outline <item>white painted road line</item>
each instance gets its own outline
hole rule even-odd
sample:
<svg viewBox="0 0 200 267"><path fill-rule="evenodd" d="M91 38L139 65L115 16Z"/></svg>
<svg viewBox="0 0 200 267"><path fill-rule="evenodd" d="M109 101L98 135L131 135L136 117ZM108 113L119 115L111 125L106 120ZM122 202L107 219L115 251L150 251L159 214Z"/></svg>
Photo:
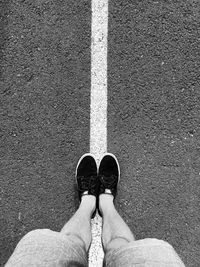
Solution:
<svg viewBox="0 0 200 267"><path fill-rule="evenodd" d="M91 49L91 95L90 118L90 152L96 156L98 161L101 155L107 151L107 46L108 24L108 0L92 0L92 26Z"/></svg>
<svg viewBox="0 0 200 267"><path fill-rule="evenodd" d="M107 47L108 25L108 0L92 0L92 23L91 30L92 34L91 39L91 92L90 115L90 153L94 154L98 162L103 154L107 151ZM101 267L103 262L103 251L101 243L101 235L102 219L97 215L92 222L92 236L93 240L90 248L89 255L89 267Z"/></svg>

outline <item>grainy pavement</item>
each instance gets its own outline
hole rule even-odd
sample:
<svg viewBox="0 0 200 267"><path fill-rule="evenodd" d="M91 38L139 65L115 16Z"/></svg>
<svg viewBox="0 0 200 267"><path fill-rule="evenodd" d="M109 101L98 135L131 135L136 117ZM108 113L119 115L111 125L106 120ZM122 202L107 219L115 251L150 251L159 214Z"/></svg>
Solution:
<svg viewBox="0 0 200 267"><path fill-rule="evenodd" d="M115 153L119 158L122 171L122 176L117 204L120 213L125 219L135 234L136 239L151 237L163 239L172 244L187 266L192 267L199 267L200 261L200 127L200 1L132 1L110 1L109 54L108 81L109 87L108 114L108 144L109 150Z"/></svg>
<svg viewBox="0 0 200 267"><path fill-rule="evenodd" d="M0 176L1 192L0 223L1 239L0 243L1 257L0 261L2 265L7 261L19 240L29 231L38 228L49 228L56 231L60 231L64 224L76 210L77 198L74 188L74 175L77 162L82 154L89 151L90 81L90 20L91 10L89 1L34 1L1 1L1 22L2 28L1 41L1 61L0 130Z"/></svg>
<svg viewBox="0 0 200 267"><path fill-rule="evenodd" d="M164 239L173 245L187 267L198 267L200 260L200 83L200 3L196 0L169 1L137 0L111 0L109 4L108 71L108 151L116 154L119 160L122 174L116 204L119 211L138 239L149 237ZM0 152L0 259L1 267L7 261L22 236L31 230L39 228L49 228L58 232L75 211L77 206L77 198L74 188L74 171L79 157L84 153L89 151L90 73L91 2L87 0L60 0L56 1L46 0L0 0Z"/></svg>

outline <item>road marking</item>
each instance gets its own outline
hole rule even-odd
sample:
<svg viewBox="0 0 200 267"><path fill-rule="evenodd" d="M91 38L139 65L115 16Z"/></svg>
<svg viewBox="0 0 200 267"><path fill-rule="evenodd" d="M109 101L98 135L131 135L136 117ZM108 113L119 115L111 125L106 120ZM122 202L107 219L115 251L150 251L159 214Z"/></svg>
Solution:
<svg viewBox="0 0 200 267"><path fill-rule="evenodd" d="M103 153L105 153L107 149L107 43L108 21L108 0L92 0L92 26L91 49L91 95L90 118L90 152L92 153L99 159Z"/></svg>
<svg viewBox="0 0 200 267"><path fill-rule="evenodd" d="M103 154L107 151L107 47L108 25L108 0L92 0L92 24L91 29L92 33L91 40L91 92L90 115L90 153L94 154L98 162ZM93 240L90 248L89 255L89 267L101 267L103 262L103 251L101 243L101 236L102 220L98 215L92 221L92 234Z"/></svg>

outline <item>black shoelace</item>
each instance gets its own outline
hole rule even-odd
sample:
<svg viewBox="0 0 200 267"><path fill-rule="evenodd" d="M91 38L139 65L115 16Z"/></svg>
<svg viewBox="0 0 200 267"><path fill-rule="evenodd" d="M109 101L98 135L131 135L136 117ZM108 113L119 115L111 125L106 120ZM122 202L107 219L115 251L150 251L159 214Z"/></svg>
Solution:
<svg viewBox="0 0 200 267"><path fill-rule="evenodd" d="M101 184L103 185L104 189L115 189L117 184L117 177L114 175L108 176L110 177L103 175L101 175L100 178Z"/></svg>
<svg viewBox="0 0 200 267"><path fill-rule="evenodd" d="M86 191L95 192L96 188L96 177L94 176L87 177L81 176L78 178L80 179L80 183L81 187L79 188L78 189L79 192L82 193Z"/></svg>

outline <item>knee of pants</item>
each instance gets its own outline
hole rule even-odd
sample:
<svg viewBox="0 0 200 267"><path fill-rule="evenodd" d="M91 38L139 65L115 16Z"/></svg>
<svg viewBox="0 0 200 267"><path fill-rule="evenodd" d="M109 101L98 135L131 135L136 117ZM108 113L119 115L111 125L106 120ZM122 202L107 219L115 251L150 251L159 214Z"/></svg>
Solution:
<svg viewBox="0 0 200 267"><path fill-rule="evenodd" d="M146 238L140 240L132 241L127 245L113 251L111 251L105 255L104 262L104 266L114 267L125 266L154 266L176 266L185 267L181 259L170 244L166 241L154 238Z"/></svg>
<svg viewBox="0 0 200 267"><path fill-rule="evenodd" d="M167 241L155 238L146 238L142 240L148 244L151 243L149 244L155 245L159 245L168 246L172 247L172 245L167 242Z"/></svg>
<svg viewBox="0 0 200 267"><path fill-rule="evenodd" d="M117 247L110 248L108 252L107 250L107 254L113 253L113 251L116 251L122 249L136 248L141 247L145 250L149 248L158 247L164 249L164 250L168 248L169 250L169 248L173 250L173 248L171 244L170 244L166 241L160 239L154 238L144 238L146 239L142 239L129 242L130 243L119 245L121 244L117 244Z"/></svg>
<svg viewBox="0 0 200 267"><path fill-rule="evenodd" d="M23 236L22 240L27 239L35 239L41 236L42 235L47 235L52 231L49 229L34 229L36 230L32 230Z"/></svg>
<svg viewBox="0 0 200 267"><path fill-rule="evenodd" d="M154 246L169 247L173 248L172 245L171 245L166 241L160 239L154 238L146 238L144 239L143 239L132 241L128 243L124 243L124 241L121 245L119 240L117 244L116 243L116 248L114 245L113 249L111 246L110 250L117 249L115 248L119 249L121 247L133 246L137 245L135 246L141 245L146 247L147 246Z"/></svg>

